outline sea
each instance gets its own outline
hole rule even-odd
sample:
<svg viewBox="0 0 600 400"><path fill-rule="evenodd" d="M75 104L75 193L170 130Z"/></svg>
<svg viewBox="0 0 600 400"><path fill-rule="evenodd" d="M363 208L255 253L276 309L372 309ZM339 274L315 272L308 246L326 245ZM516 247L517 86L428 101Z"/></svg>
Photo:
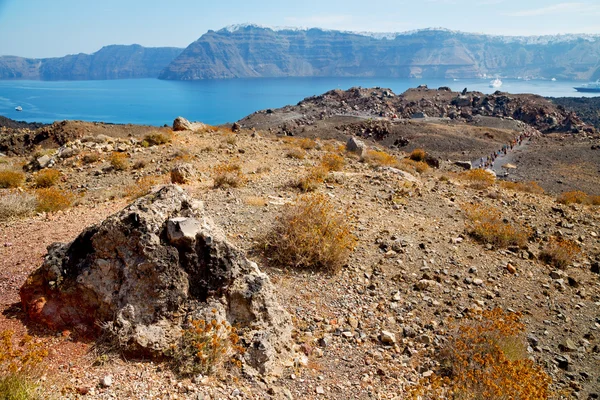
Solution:
<svg viewBox="0 0 600 400"><path fill-rule="evenodd" d="M379 87L390 88L397 94L420 85L426 85L430 88L447 86L456 91L461 91L465 88L491 94L498 89L490 88L490 79L466 79L454 80L432 79L338 78L261 78L193 81L169 81L154 79L141 79L90 81L0 81L0 115L20 121L49 123L61 120L97 121L124 124L128 123L158 126L170 125L177 116L214 125L233 122L259 110L295 104L307 97L318 95L333 89L348 89L352 87ZM576 92L573 87L583 82L540 80L516 80L503 80L502 91L513 93L529 93L553 97L588 97L600 94ZM22 108L21 112L14 110L18 105Z"/></svg>

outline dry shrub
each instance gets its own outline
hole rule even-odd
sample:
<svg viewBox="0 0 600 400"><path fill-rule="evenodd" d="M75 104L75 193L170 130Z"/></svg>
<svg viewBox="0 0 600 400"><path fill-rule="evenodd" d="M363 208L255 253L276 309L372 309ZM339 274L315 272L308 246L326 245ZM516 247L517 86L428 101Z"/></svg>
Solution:
<svg viewBox="0 0 600 400"><path fill-rule="evenodd" d="M295 187L299 189L303 192L311 192L317 189L324 181L329 171L322 166L316 166L309 169L306 174L299 178L294 184Z"/></svg>
<svg viewBox="0 0 600 400"><path fill-rule="evenodd" d="M399 163L397 158L394 156L389 154L384 151L373 150L369 149L363 157L363 161L373 166L398 166Z"/></svg>
<svg viewBox="0 0 600 400"><path fill-rule="evenodd" d="M117 171L124 171L128 169L129 163L127 159L127 154L119 152L113 152L110 157L109 160L111 166Z"/></svg>
<svg viewBox="0 0 600 400"><path fill-rule="evenodd" d="M295 147L290 149L286 152L286 157L296 159L304 159L306 156L306 151L300 148Z"/></svg>
<svg viewBox="0 0 600 400"><path fill-rule="evenodd" d="M26 216L35 212L37 205L37 201L36 197L29 193L25 192L12 192L4 195L0 197L0 221L8 219Z"/></svg>
<svg viewBox="0 0 600 400"><path fill-rule="evenodd" d="M16 188L22 185L25 179L24 173L18 171L6 170L2 170L0 173L0 188Z"/></svg>
<svg viewBox="0 0 600 400"><path fill-rule="evenodd" d="M455 328L447 343L438 354L440 363L439 371L428 379L422 380L412 391L411 398L438 399L442 398L465 399L484 399L505 400L514 399L529 400L546 399L550 397L549 387L552 380L542 369L527 358L526 345L522 333L525 327L520 321L520 314L506 313L499 309L474 314L474 318L468 320Z"/></svg>
<svg viewBox="0 0 600 400"><path fill-rule="evenodd" d="M496 179L494 175L490 173L483 169L472 169L464 172L459 175L460 178L468 182L470 188L481 190L485 189L493 185Z"/></svg>
<svg viewBox="0 0 600 400"><path fill-rule="evenodd" d="M145 176L135 182L135 183L124 188L123 192L124 196L130 199L136 199L146 195L150 193L153 187L159 183L159 179L154 176Z"/></svg>
<svg viewBox="0 0 600 400"><path fill-rule="evenodd" d="M246 183L247 179L243 173L240 165L236 164L226 163L221 163L212 168L212 173L214 181L213 188L230 187L238 187L242 186Z"/></svg>
<svg viewBox="0 0 600 400"><path fill-rule="evenodd" d="M74 199L73 195L67 192L52 187L50 188L39 189L35 192L37 199L37 205L36 210L39 212L53 212L69 208L72 204Z"/></svg>
<svg viewBox="0 0 600 400"><path fill-rule="evenodd" d="M316 148L318 143L314 140L310 138L301 138L297 140L296 145L302 149L307 150L311 150Z"/></svg>
<svg viewBox="0 0 600 400"><path fill-rule="evenodd" d="M326 153L321 160L321 165L327 169L331 171L340 171L344 168L345 164L344 158L337 154L331 153Z"/></svg>
<svg viewBox="0 0 600 400"><path fill-rule="evenodd" d="M143 140L142 144L144 147L160 145L166 144L172 142L172 134L164 132L153 132L146 135Z"/></svg>
<svg viewBox="0 0 600 400"><path fill-rule="evenodd" d="M419 162L424 161L426 156L426 154L425 150L418 148L414 150L413 150L410 155L409 158L414 161Z"/></svg>
<svg viewBox="0 0 600 400"><path fill-rule="evenodd" d="M97 153L87 153L83 155L82 159L82 163L85 164L92 164L98 162L100 159L100 155Z"/></svg>
<svg viewBox="0 0 600 400"><path fill-rule="evenodd" d="M39 171L34 178L34 184L36 188L48 188L54 186L59 180L62 174L58 170L49 168Z"/></svg>
<svg viewBox="0 0 600 400"><path fill-rule="evenodd" d="M214 319L209 322L202 320L193 320L188 328L183 331L183 334L178 345L174 345L169 354L172 358L172 365L174 370L181 376L192 376L200 374L208 375L212 373L227 360L232 360L235 356L244 352L244 348L239 345L239 338L232 327L225 321L218 322Z"/></svg>
<svg viewBox="0 0 600 400"><path fill-rule="evenodd" d="M540 260L548 264L558 268L564 269L574 261L577 256L581 253L581 249L579 245L573 241L565 238L552 236L542 251L539 256Z"/></svg>
<svg viewBox="0 0 600 400"><path fill-rule="evenodd" d="M319 194L301 196L294 205L286 205L278 218L272 231L268 233L263 242L267 257L275 264L284 267L293 267L323 270L334 273L340 270L355 247L356 240L347 221L347 215L336 213L334 207L325 195Z"/></svg>
<svg viewBox="0 0 600 400"><path fill-rule="evenodd" d="M48 354L47 350L42 343L35 342L31 336L25 335L17 344L14 338L14 332L9 330L0 331L0 399L15 400L41 399L44 398L41 388L38 383L43 373L43 368L41 364Z"/></svg>
<svg viewBox="0 0 600 400"><path fill-rule="evenodd" d="M467 216L466 229L469 234L477 240L483 243L488 243L501 248L512 245L523 246L527 243L530 233L530 229L517 223L512 224L502 217L501 213L497 208L475 204L466 206L463 208Z"/></svg>
<svg viewBox="0 0 600 400"><path fill-rule="evenodd" d="M263 207L267 205L267 201L263 198L258 196L248 196L244 198L245 205L246 204L252 206L259 207Z"/></svg>
<svg viewBox="0 0 600 400"><path fill-rule="evenodd" d="M591 196L582 191L571 191L569 192L565 192L558 196L557 201L558 202L565 205L574 204L600 205L600 196Z"/></svg>
<svg viewBox="0 0 600 400"><path fill-rule="evenodd" d="M223 133L223 140L227 145L234 146L237 144L237 135L234 133L230 131Z"/></svg>
<svg viewBox="0 0 600 400"><path fill-rule="evenodd" d="M429 165L425 162L421 161L415 161L406 157L405 159L402 159L398 167L403 170L407 172L416 173L422 174L426 172L430 169Z"/></svg>
<svg viewBox="0 0 600 400"><path fill-rule="evenodd" d="M136 170L142 169L146 167L147 163L145 160L137 160L132 167L135 171Z"/></svg>
<svg viewBox="0 0 600 400"><path fill-rule="evenodd" d="M532 181L523 183L523 182L500 181L499 185L503 188L515 191L537 194L544 194L544 189L539 186L536 182Z"/></svg>

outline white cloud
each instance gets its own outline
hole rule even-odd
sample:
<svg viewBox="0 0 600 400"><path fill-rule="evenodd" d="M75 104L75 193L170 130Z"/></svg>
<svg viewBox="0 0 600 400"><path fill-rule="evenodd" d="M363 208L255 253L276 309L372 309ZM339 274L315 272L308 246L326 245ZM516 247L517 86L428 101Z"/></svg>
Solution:
<svg viewBox="0 0 600 400"><path fill-rule="evenodd" d="M505 14L505 15L515 17L526 17L548 15L552 14L573 13L600 13L600 6L581 2L565 2L535 9L517 11Z"/></svg>

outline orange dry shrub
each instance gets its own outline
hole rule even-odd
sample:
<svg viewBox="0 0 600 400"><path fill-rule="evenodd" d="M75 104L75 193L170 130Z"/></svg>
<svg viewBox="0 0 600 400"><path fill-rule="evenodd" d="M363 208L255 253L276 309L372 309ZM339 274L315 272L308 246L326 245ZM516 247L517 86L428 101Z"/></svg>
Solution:
<svg viewBox="0 0 600 400"><path fill-rule="evenodd" d="M117 171L126 171L129 165L127 158L127 154L119 152L113 152L110 156L109 161L112 167Z"/></svg>
<svg viewBox="0 0 600 400"><path fill-rule="evenodd" d="M389 154L384 151L372 150L367 150L365 155L364 155L362 160L373 166L394 166L392 167L398 166L399 163L397 158L394 156Z"/></svg>
<svg viewBox="0 0 600 400"><path fill-rule="evenodd" d="M37 206L36 211L41 212L54 212L66 209L70 207L74 200L74 196L70 193L52 187L50 188L39 189L35 192L37 199Z"/></svg>
<svg viewBox="0 0 600 400"><path fill-rule="evenodd" d="M288 150L286 154L286 157L296 159L304 159L306 156L306 151L302 149L297 147L293 147Z"/></svg>
<svg viewBox="0 0 600 400"><path fill-rule="evenodd" d="M174 134L169 131L158 131L146 135L142 143L143 146L146 147L166 144L172 141Z"/></svg>
<svg viewBox="0 0 600 400"><path fill-rule="evenodd" d="M0 173L0 188L16 188L22 185L25 179L25 176L22 172L9 170L2 170Z"/></svg>
<svg viewBox="0 0 600 400"><path fill-rule="evenodd" d="M151 192L152 187L158 184L159 182L158 178L154 176L144 176L133 184L124 188L123 192L124 196L128 198L133 200L141 197L146 195Z"/></svg>
<svg viewBox="0 0 600 400"><path fill-rule="evenodd" d="M415 161L409 158L401 159L401 161L398 167L407 172L423 174L423 173L427 172L430 168L428 164L422 161Z"/></svg>
<svg viewBox="0 0 600 400"><path fill-rule="evenodd" d="M239 365L241 361L234 359L237 355L242 354L245 350L240 344L240 338L235 332L232 326L225 321L218 322L214 319L209 322L204 320L193 320L188 328L184 330L178 345L174 345L168 353L172 358L173 369L181 376L189 376L213 373L220 366L229 359Z"/></svg>
<svg viewBox="0 0 600 400"><path fill-rule="evenodd" d="M426 156L426 154L425 150L419 148L412 151L409 157L412 160L417 162L424 161Z"/></svg>
<svg viewBox="0 0 600 400"><path fill-rule="evenodd" d="M549 241L540 254L539 258L544 262L557 268L563 269L570 265L581 252L581 248L578 244L571 240L560 237L550 237Z"/></svg>
<svg viewBox="0 0 600 400"><path fill-rule="evenodd" d="M328 174L328 169L322 166L316 166L309 169L306 174L299 178L294 184L295 187L299 189L303 192L311 192L317 189L324 181Z"/></svg>
<svg viewBox="0 0 600 400"><path fill-rule="evenodd" d="M493 207L476 204L469 205L462 208L467 216L466 227L466 232L477 240L483 243L488 243L500 248L512 245L520 246L524 246L527 242L530 235L530 229L517 223L512 224L505 220L499 210Z"/></svg>
<svg viewBox="0 0 600 400"><path fill-rule="evenodd" d="M273 230L269 232L263 240L263 246L266 255L272 263L284 267L292 267L322 270L333 273L339 271L346 262L349 256L354 249L356 240L347 221L347 215L337 213L327 197L321 194L313 194L300 197L295 205L286 205L282 213L277 219Z"/></svg>
<svg viewBox="0 0 600 400"><path fill-rule="evenodd" d="M337 154L331 153L326 153L321 160L321 165L327 169L331 171L341 171L345 165L345 161L344 158Z"/></svg>
<svg viewBox="0 0 600 400"><path fill-rule="evenodd" d="M62 174L57 170L48 168L38 172L34 179L36 189L37 188L48 188L54 186L59 180Z"/></svg>
<svg viewBox="0 0 600 400"><path fill-rule="evenodd" d="M482 169L471 169L473 170L466 171L460 174L459 177L464 180L466 180L471 188L480 190L485 189L493 185L496 179L494 175Z"/></svg>
<svg viewBox="0 0 600 400"><path fill-rule="evenodd" d="M499 185L503 188L515 191L537 194L544 194L544 189L540 187L535 181L525 182L500 181Z"/></svg>
<svg viewBox="0 0 600 400"><path fill-rule="evenodd" d="M567 205L572 204L600 205L600 196L591 196L582 191L571 191L569 192L565 192L558 196L557 200L559 203Z"/></svg>
<svg viewBox="0 0 600 400"><path fill-rule="evenodd" d="M225 163L221 163L213 167L212 173L214 181L213 188L228 187L238 187L242 186L246 183L247 179L243 173L240 165L236 164Z"/></svg>

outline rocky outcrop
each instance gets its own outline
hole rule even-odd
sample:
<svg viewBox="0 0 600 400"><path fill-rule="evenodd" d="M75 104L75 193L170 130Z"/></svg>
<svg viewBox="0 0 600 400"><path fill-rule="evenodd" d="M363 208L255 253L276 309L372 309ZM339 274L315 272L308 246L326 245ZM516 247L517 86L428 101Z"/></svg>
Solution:
<svg viewBox="0 0 600 400"><path fill-rule="evenodd" d="M201 130L207 128L206 124L199 122L191 122L184 117L178 116L174 121L172 127L174 131L190 131Z"/></svg>
<svg viewBox="0 0 600 400"><path fill-rule="evenodd" d="M11 56L0 56L0 79L69 80L92 80L115 79L148 78L156 78L160 72L176 57L181 53L182 49L169 47L157 48L148 48L137 45L109 45L92 54L78 54L55 58L33 59Z"/></svg>
<svg viewBox="0 0 600 400"><path fill-rule="evenodd" d="M600 42L594 35L578 35L551 37L507 37L457 32L440 29L430 29L407 33L379 35L316 29L273 29L252 25L245 25L208 32L191 44L161 72L159 79L188 80L253 77L304 77L311 76L427 78L475 78L485 75L514 77L523 76L568 79L590 79L599 70Z"/></svg>
<svg viewBox="0 0 600 400"><path fill-rule="evenodd" d="M97 334L99 327L114 338L124 351L140 354L161 355L179 340L182 331L190 320L221 318L239 329L245 348L246 371L265 374L273 371L280 359L287 357L291 332L290 316L277 302L273 287L267 275L225 239L224 234L202 213L202 205L189 198L181 188L171 185L138 200L101 223L86 229L71 243L50 245L44 264L30 275L20 291L23 306L30 318L53 329L70 329L89 334Z"/></svg>

